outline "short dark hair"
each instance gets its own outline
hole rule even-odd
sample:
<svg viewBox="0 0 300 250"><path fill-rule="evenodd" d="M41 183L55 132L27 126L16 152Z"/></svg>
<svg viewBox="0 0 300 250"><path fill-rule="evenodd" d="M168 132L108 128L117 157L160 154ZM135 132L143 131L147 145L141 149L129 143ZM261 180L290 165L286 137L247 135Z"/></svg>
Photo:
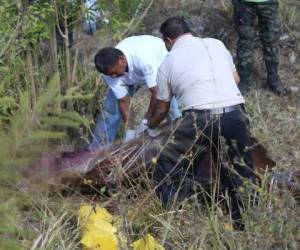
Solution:
<svg viewBox="0 0 300 250"><path fill-rule="evenodd" d="M105 47L107 48L100 49L95 56L94 61L96 68L100 73L107 74L108 68L112 67L116 65L120 56L124 55L122 51L116 48L112 47Z"/></svg>
<svg viewBox="0 0 300 250"><path fill-rule="evenodd" d="M160 29L161 34L162 32L163 38L164 39L166 39L168 37L172 39L176 39L178 37L183 34L191 32L191 31L184 19L180 17L170 17L161 24Z"/></svg>

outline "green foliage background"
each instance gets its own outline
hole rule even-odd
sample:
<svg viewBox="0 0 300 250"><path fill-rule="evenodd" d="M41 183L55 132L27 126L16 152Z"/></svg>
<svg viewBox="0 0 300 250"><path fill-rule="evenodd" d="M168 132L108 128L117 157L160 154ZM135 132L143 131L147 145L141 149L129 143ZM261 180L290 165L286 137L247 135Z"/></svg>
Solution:
<svg viewBox="0 0 300 250"><path fill-rule="evenodd" d="M91 10L85 9L83 1L63 1L57 0L51 1L37 0L30 4L26 1L16 0L2 0L0 7L0 146L0 213L2 217L0 221L0 249L20 249L29 245L36 235L27 228L22 226L23 219L22 215L24 207L30 206L38 218L43 219L36 212L40 210L40 204L37 197L35 202L20 190L18 172L25 166L31 164L43 154L52 153L57 153L72 143L69 132L84 128L88 131L95 109L99 109L99 101L95 99L100 88L96 83L98 75L89 67L78 63L79 58L75 58L74 49L66 47L65 39L61 45L57 39L58 25L62 32L66 32L65 21L67 20L68 29L81 31L84 15ZM97 9L103 11L103 17L99 21L104 30L121 34L121 29L125 29L132 16L137 15L136 10L141 1L136 0L132 1L97 1ZM74 73L72 81L67 77L71 68ZM88 138L84 138L85 144ZM90 18L95 18L91 14ZM79 133L74 133L79 137Z"/></svg>

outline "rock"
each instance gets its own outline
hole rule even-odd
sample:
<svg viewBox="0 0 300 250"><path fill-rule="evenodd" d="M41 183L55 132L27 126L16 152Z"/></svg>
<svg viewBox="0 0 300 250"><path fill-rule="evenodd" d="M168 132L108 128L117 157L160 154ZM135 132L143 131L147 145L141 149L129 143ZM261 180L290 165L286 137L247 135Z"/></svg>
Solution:
<svg viewBox="0 0 300 250"><path fill-rule="evenodd" d="M289 35L285 34L280 37L280 41L283 41L289 39Z"/></svg>
<svg viewBox="0 0 300 250"><path fill-rule="evenodd" d="M299 87L297 86L290 86L289 89L291 93L297 93L299 91Z"/></svg>
<svg viewBox="0 0 300 250"><path fill-rule="evenodd" d="M294 64L296 60L296 55L295 51L291 51L289 54L289 60L291 64Z"/></svg>

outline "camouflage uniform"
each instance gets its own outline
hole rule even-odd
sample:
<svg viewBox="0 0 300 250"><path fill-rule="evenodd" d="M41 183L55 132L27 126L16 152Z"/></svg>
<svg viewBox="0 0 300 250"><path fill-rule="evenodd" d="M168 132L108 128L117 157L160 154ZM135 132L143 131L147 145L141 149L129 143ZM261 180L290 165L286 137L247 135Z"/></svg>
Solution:
<svg viewBox="0 0 300 250"><path fill-rule="evenodd" d="M245 93L250 87L252 67L252 56L254 51L256 34L255 27L256 17L258 17L259 30L263 46L264 60L266 65L268 76L268 85L277 95L286 95L286 90L281 83L278 74L279 50L279 39L281 32L281 20L278 0L271 0L264 2L258 3L241 0L233 0L235 3L235 23L239 36L237 52L237 63L238 69L241 79L240 87L241 91Z"/></svg>

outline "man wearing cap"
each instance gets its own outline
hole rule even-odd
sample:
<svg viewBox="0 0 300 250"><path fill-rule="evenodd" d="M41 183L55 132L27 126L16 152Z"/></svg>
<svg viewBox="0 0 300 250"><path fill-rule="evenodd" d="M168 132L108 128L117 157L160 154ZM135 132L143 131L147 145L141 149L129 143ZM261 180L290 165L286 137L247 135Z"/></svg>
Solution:
<svg viewBox="0 0 300 250"><path fill-rule="evenodd" d="M221 182L230 198L231 213L235 228L242 229L241 214L239 208L239 202L236 196L236 189L241 186L243 179L255 180L251 155L248 150L252 143L248 129L248 120L243 107L244 99L237 86L239 79L231 54L220 40L209 38L199 38L192 35L189 28L183 19L176 17L171 17L162 24L160 29L167 49L170 51L158 69L157 82L157 107L148 124L151 129L155 129L168 113L171 99L175 96L183 116L175 130L159 156L154 170L153 177L157 186L156 192L165 206L171 205L174 200L181 201L191 193L192 189L193 169L196 165L197 160L202 158L206 154L207 150L211 151L214 160L219 166ZM220 155L220 140L222 136L229 148L228 152L234 171L229 171L222 163ZM237 172L239 176L232 173Z"/></svg>
<svg viewBox="0 0 300 250"><path fill-rule="evenodd" d="M157 93L156 80L157 68L168 52L165 47L164 42L159 38L148 35L142 35L140 36L132 36L121 41L115 48L109 47L101 49L96 55L94 60L96 68L99 72L103 74L105 79L109 86L109 90L104 102L104 106L102 112L99 116L97 121L96 128L93 134L93 140L87 149L95 149L100 148L114 141L117 135L121 120L122 118L127 128L125 134L125 142L131 140L139 133L146 129L144 125L152 114L156 103L156 91ZM150 103L147 111L138 129L134 129L134 121L132 112L130 112L130 99L139 88L141 84L145 84L151 93ZM171 119L177 118L181 115L178 109L177 103L174 99L171 106L170 115Z"/></svg>

